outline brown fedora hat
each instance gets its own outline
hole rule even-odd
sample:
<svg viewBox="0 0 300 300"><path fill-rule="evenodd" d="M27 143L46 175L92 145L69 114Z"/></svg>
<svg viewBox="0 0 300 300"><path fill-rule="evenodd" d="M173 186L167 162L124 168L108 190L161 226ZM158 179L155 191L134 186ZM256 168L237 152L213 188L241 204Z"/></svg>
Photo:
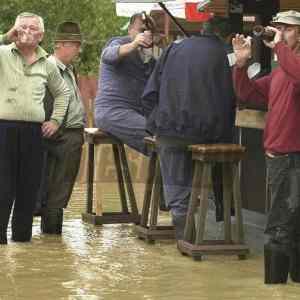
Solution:
<svg viewBox="0 0 300 300"><path fill-rule="evenodd" d="M55 42L63 42L67 41L76 42L83 42L83 38L81 33L79 24L75 22L67 21L62 23L61 23L58 25L54 39Z"/></svg>

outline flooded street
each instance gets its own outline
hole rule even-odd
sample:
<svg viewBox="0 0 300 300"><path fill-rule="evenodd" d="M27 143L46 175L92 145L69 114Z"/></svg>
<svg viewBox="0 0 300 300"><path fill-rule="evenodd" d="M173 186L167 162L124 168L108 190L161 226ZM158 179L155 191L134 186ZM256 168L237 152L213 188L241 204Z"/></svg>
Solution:
<svg viewBox="0 0 300 300"><path fill-rule="evenodd" d="M252 252L250 258L244 261L238 261L236 257L211 256L200 262L196 262L179 254L173 242L159 242L154 245L149 245L137 239L134 234L132 225L107 225L99 227L82 223L81 218L81 213L85 208L85 197L83 185L76 188L69 208L66 212L63 233L61 237L40 234L39 223L39 217L35 220L32 243L25 244L9 242L7 246L0 246L0 260L1 264L0 283L0 300L21 300L25 299L54 300L72 299L97 300L103 299L142 300L183 300L256 299L300 299L300 285L289 282L287 286L267 286L263 284L263 257ZM168 215L164 214L162 218L168 222Z"/></svg>

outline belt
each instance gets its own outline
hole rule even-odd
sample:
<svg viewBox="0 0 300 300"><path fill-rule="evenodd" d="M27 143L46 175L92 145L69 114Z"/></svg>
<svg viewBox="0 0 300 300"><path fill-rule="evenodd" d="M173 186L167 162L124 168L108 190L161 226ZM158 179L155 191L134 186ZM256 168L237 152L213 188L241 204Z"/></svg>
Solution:
<svg viewBox="0 0 300 300"><path fill-rule="evenodd" d="M80 131L81 132L82 131L83 133L84 129L85 128L79 127L77 128L65 128L62 130L67 131Z"/></svg>

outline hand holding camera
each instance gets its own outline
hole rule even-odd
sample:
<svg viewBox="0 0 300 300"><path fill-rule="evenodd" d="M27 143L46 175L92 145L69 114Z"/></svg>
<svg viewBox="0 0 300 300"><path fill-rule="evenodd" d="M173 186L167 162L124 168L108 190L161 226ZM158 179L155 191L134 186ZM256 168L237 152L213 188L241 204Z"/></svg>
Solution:
<svg viewBox="0 0 300 300"><path fill-rule="evenodd" d="M277 43L283 40L283 33L275 27L268 26L267 25L266 30L270 31L274 33L274 37L272 41L267 41L265 40L263 41L266 46L270 48L274 48Z"/></svg>
<svg viewBox="0 0 300 300"><path fill-rule="evenodd" d="M148 48L152 47L153 41L153 37L151 32L149 31L145 31L142 33L137 34L133 42L136 48L140 47L139 46L143 48Z"/></svg>

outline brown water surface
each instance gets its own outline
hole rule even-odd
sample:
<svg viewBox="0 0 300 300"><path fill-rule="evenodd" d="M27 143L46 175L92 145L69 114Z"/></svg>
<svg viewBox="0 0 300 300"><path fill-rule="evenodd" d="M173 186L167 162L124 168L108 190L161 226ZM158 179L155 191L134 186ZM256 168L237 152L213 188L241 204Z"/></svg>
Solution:
<svg viewBox="0 0 300 300"><path fill-rule="evenodd" d="M1 264L0 283L0 300L7 300L74 300L80 299L89 300L111 299L134 300L215 300L228 299L232 300L275 299L300 299L300 285L289 283L287 285L267 286L263 284L263 260L261 256L252 254L248 260L239 261L234 257L228 257L220 256L207 258L201 262L196 262L189 258L180 255L173 242L160 242L153 245L149 245L137 239L133 232L133 225L108 225L97 227L82 223L80 214L84 210L85 202L84 184L76 187L71 204L65 215L65 222L62 236L40 235L39 219L35 219L32 243L23 244L10 242L7 246L0 246L0 260ZM116 193L112 189L106 194L108 205L116 199ZM163 221L168 222L168 214L163 214ZM137 196L141 200L141 190Z"/></svg>

